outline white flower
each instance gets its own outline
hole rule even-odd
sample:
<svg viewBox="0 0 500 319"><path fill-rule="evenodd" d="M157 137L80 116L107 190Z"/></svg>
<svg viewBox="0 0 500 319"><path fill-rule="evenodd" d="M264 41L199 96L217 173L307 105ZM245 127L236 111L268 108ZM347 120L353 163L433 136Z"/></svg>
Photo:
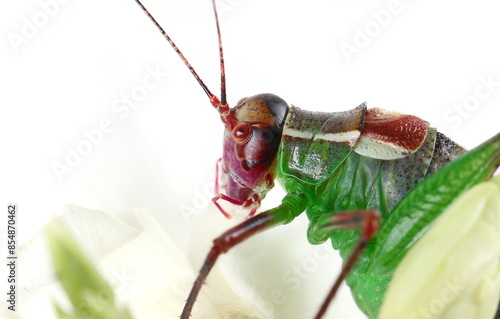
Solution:
<svg viewBox="0 0 500 319"><path fill-rule="evenodd" d="M500 176L496 176L489 181L477 185L455 200L435 222L424 236L408 253L398 267L391 282L379 315L379 319L425 319L429 318L450 319L492 319L499 305L500 289Z"/></svg>
<svg viewBox="0 0 500 319"><path fill-rule="evenodd" d="M193 227L193 244L200 247L191 260L175 246L162 229L150 215L143 211L137 211L119 219L101 211L88 210L71 204L55 222L63 222L104 277L113 287L119 307L126 307L134 319L178 318L193 281L210 245L214 233L218 234L236 222L224 220L214 208L207 212ZM221 258L212 271L194 307L193 318L292 318L312 317L338 273L340 265L332 267L332 256L337 255L329 245L311 247L306 241L305 228L307 221L304 217L294 225L270 231L267 236L258 237L239 246ZM67 298L53 274L53 268L47 247L44 229L18 250L20 285L18 289L19 308L16 312L17 318L33 318L43 314L43 318L56 318L54 303L60 304L64 308L69 306ZM347 313L350 318L366 318L356 309L346 312L338 304L353 303L349 290L344 288L343 294L332 307L332 313L343 315ZM301 258L293 255L298 251L302 251ZM307 252L303 253L303 247L312 248ZM213 219L226 221L214 224ZM324 275L324 269L328 270L328 279ZM296 236L298 230L303 236Z"/></svg>
<svg viewBox="0 0 500 319"><path fill-rule="evenodd" d="M97 264L100 271L113 287L119 303L127 308L135 319L178 318L181 309L195 275L187 259L172 243L158 225L147 213L138 211L128 218L135 227L101 211L91 211L74 205L66 206L65 213L54 222L63 222L93 262ZM44 231L40 233L18 250L19 274L20 286L18 292L19 307L17 313L20 318L33 318L41 314L46 318L56 318L54 301L67 307L68 301L54 277ZM196 305L194 318L230 318L236 314L238 318L245 318L242 313L248 314L248 318L252 317L252 309L230 290L216 298L210 297L210 287L206 287L202 293Z"/></svg>
<svg viewBox="0 0 500 319"><path fill-rule="evenodd" d="M440 217L422 240L410 252L398 268L381 310L380 319L403 318L459 318L490 319L498 303L500 288L499 246L500 238L500 176L479 185L462 196ZM119 219L106 213L70 205L57 220L65 224L90 258L113 288L120 307L126 307L134 319L177 318L213 237L233 225L235 221L225 221L213 207L192 226L192 251L197 250L192 256L188 256L177 248L149 214L139 210ZM203 289L194 309L193 318L308 318L313 316L340 269L331 258L337 254L328 245L310 247L305 240L306 218L302 216L290 225L278 228L248 241L221 257ZM18 249L20 285L18 289L19 307L15 314L2 309L5 318L33 318L43 314L43 318L56 318L54 303L68 307L68 300L53 275L53 269L48 252L45 235L43 231ZM346 312L338 304L353 303L349 290L343 287L343 294L333 302L327 318L366 318L355 311ZM427 247L423 253L420 247Z"/></svg>

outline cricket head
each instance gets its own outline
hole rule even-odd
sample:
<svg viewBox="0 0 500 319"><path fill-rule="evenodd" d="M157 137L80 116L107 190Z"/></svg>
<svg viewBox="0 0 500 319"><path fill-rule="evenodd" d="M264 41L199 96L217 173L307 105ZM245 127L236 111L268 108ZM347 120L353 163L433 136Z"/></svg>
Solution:
<svg viewBox="0 0 500 319"><path fill-rule="evenodd" d="M254 96L241 99L236 106L230 109L231 125L225 124L225 129L223 141L223 152L220 175L221 182L229 201L239 202L246 206L253 204L258 207L260 201L273 186L276 173L277 154L280 146L284 123L288 110L288 105L284 100L274 94L259 94Z"/></svg>

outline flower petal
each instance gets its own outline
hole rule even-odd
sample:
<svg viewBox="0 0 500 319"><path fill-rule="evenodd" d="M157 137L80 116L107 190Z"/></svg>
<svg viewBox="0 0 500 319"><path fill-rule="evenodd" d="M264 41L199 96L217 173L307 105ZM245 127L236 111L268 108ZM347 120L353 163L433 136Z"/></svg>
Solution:
<svg viewBox="0 0 500 319"><path fill-rule="evenodd" d="M65 210L64 214L49 224L63 221L82 248L113 288L118 303L127 307L134 319L178 318L196 275L186 257L172 242L157 223L148 213L138 210L126 218L128 224L104 212L88 210L71 204ZM27 243L18 249L18 255L20 267L20 307L18 312L19 318L32 318L41 313L47 318L56 318L54 300L61 306L67 305L67 298L55 279L43 229ZM204 287L196 304L193 318L250 318L254 316L251 308L234 293L230 287L226 286L224 294L214 294L210 287Z"/></svg>
<svg viewBox="0 0 500 319"><path fill-rule="evenodd" d="M491 319L498 307L500 295L500 217L500 176L496 176L489 181L481 183L466 192L453 202L435 222L428 231L410 251L397 268L390 285L380 312L379 319L414 318L460 318Z"/></svg>

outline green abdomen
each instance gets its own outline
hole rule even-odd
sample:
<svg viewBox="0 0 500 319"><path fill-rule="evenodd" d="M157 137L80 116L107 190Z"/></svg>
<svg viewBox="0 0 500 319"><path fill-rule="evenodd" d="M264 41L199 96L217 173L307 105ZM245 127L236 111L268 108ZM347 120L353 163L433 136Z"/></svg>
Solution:
<svg viewBox="0 0 500 319"><path fill-rule="evenodd" d="M366 157L353 152L339 165L327 179L317 185L307 183L287 174L280 169L279 175L288 193L298 190L308 195L309 203L306 213L310 221L320 215L333 212L368 209L378 209L382 216L382 222L400 200L412 189L429 174L435 171L465 151L457 146L453 153L443 153L445 149L444 144L452 142L443 135L438 133L431 129L422 147L416 152L408 157L396 160L382 160ZM371 318L376 318L386 288L393 274L381 276L371 273L369 267L373 250L368 246L366 250L347 279L347 282L360 309ZM348 258L359 237L359 230L343 230L334 232L330 236L333 247L338 250L344 261Z"/></svg>

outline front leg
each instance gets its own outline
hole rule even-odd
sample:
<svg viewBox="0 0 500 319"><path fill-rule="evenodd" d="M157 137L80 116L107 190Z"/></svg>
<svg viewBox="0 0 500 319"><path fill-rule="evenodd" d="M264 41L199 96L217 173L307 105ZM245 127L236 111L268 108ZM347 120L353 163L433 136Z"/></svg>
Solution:
<svg viewBox="0 0 500 319"><path fill-rule="evenodd" d="M239 224L230 229L214 240L213 245L204 262L189 295L180 318L187 319L190 317L193 306L204 282L219 256L248 238L260 232L271 228L278 225L287 224L304 211L307 205L307 199L303 196L299 194L288 194L283 200L281 205L273 209L266 211Z"/></svg>

